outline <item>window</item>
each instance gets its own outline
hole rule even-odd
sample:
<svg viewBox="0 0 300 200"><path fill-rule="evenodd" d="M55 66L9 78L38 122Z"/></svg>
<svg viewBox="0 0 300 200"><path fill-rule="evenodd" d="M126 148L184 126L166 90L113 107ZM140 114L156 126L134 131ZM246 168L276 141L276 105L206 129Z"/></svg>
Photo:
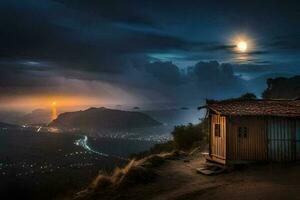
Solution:
<svg viewBox="0 0 300 200"><path fill-rule="evenodd" d="M247 138L248 134L248 128L246 127L239 127L238 130L238 137L243 138Z"/></svg>
<svg viewBox="0 0 300 200"><path fill-rule="evenodd" d="M221 137L220 128L220 124L215 124L214 128L215 136L217 137Z"/></svg>

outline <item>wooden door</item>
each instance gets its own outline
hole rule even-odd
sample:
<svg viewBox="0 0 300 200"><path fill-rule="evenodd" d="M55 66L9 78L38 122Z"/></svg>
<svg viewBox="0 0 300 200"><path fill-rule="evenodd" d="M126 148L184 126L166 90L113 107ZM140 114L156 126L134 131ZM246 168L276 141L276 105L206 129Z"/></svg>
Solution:
<svg viewBox="0 0 300 200"><path fill-rule="evenodd" d="M252 117L236 117L229 119L228 152L228 159L233 160L238 160L242 161L244 160L248 161L261 160L267 160L267 140L265 128L265 122L263 119Z"/></svg>

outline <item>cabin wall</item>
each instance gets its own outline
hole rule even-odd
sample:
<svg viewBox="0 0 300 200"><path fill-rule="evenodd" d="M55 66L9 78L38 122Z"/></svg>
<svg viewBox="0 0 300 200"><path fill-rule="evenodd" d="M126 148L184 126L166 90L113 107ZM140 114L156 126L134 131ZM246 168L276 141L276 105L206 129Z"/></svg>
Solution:
<svg viewBox="0 0 300 200"><path fill-rule="evenodd" d="M263 160L267 160L267 137L265 125L265 119L260 117L228 117L227 146L227 159L235 161L246 161ZM246 127L246 133L243 131ZM242 131L242 135L241 133L240 129Z"/></svg>
<svg viewBox="0 0 300 200"><path fill-rule="evenodd" d="M296 129L295 127L296 134L296 138L295 136L296 142L295 140L296 144L296 160L300 160L300 119L298 119L298 121L297 119L295 123L296 125Z"/></svg>
<svg viewBox="0 0 300 200"><path fill-rule="evenodd" d="M300 119L279 117L247 117L228 117L227 124L227 159L233 161L261 161L265 160L274 161L291 161L300 159ZM240 135L239 128L247 127L248 131L246 137Z"/></svg>
<svg viewBox="0 0 300 200"><path fill-rule="evenodd" d="M285 161L300 160L300 118L274 117L250 116L224 116L211 112L210 115L210 156L215 161L224 164L228 162L231 163L242 161L242 162L247 161Z"/></svg>
<svg viewBox="0 0 300 200"><path fill-rule="evenodd" d="M226 117L224 116L219 115L215 114L210 114L210 134L210 155L214 158L218 159L218 163L219 161L220 160L225 160L226 158ZM216 132L215 127L216 129L216 123L219 127L219 136L216 136Z"/></svg>
<svg viewBox="0 0 300 200"><path fill-rule="evenodd" d="M273 118L268 118L267 123L268 145L268 159L272 161L290 161L295 160L300 158L300 120L296 119L277 117L271 117Z"/></svg>

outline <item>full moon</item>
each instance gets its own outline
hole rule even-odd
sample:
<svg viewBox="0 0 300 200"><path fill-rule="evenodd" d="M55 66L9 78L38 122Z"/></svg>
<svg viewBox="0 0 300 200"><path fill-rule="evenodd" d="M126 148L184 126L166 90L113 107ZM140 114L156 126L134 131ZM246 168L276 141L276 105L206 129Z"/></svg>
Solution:
<svg viewBox="0 0 300 200"><path fill-rule="evenodd" d="M245 52L247 49L247 43L244 41L239 41L237 44L237 49L241 52Z"/></svg>

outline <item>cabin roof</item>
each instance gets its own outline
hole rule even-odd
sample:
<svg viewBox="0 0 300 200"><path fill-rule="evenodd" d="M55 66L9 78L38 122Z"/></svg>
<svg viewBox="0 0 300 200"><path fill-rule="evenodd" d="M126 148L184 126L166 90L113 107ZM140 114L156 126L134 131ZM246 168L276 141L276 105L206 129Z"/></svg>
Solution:
<svg viewBox="0 0 300 200"><path fill-rule="evenodd" d="M207 102L206 107L212 110L217 113L224 115L241 116L271 116L294 117L300 117L300 100L226 100L222 101L217 101Z"/></svg>

